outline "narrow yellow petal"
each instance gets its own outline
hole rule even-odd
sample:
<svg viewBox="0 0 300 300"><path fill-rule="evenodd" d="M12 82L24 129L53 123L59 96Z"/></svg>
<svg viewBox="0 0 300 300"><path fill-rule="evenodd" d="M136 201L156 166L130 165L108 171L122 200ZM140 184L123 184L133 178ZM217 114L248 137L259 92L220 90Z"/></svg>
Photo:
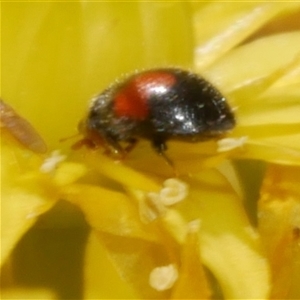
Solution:
<svg viewBox="0 0 300 300"><path fill-rule="evenodd" d="M273 285L271 296L272 299L299 299L300 295L299 289L300 271L299 258L300 260L300 191L299 187L300 177L300 171L299 167L289 166L271 165L269 168L265 177L261 191L261 196L259 202L259 231L271 265Z"/></svg>
<svg viewBox="0 0 300 300"><path fill-rule="evenodd" d="M224 56L204 72L204 75L218 86L226 94L232 91L266 76L291 62L300 52L300 42L299 44L300 35L300 31L292 31L294 32L281 33L261 38L236 48ZM241 103L245 99L239 99ZM272 51L269 49L276 49L276 51Z"/></svg>
<svg viewBox="0 0 300 300"><path fill-rule="evenodd" d="M188 221L200 219L200 225L199 238L200 244L199 249L203 262L213 273L222 287L222 291L227 299L267 299L270 288L270 278L267 260L264 256L260 246L260 241L259 237L245 215L241 202L223 177L215 171L210 170L204 172L186 181L190 186L190 194L187 200L178 205L178 209L181 213Z"/></svg>
<svg viewBox="0 0 300 300"><path fill-rule="evenodd" d="M198 9L194 16L194 23L196 35L195 63L197 71L201 72L219 58L235 46L260 27L282 12L292 9L297 9L297 4L279 3L254 3L235 1L224 4L216 1Z"/></svg>
<svg viewBox="0 0 300 300"><path fill-rule="evenodd" d="M86 249L84 271L84 299L88 300L93 299L138 299L138 296L131 286L121 278L106 250L99 240L94 231L92 232L89 237Z"/></svg>
<svg viewBox="0 0 300 300"><path fill-rule="evenodd" d="M250 140L245 144L244 149L236 150L235 156L236 158L251 159L256 159L271 162L282 164L293 165L300 165L300 153L299 149L295 149L283 146L284 145L278 145L267 142L255 140Z"/></svg>
<svg viewBox="0 0 300 300"><path fill-rule="evenodd" d="M127 237L138 238L152 241L157 239L153 230L153 227L144 225L141 221L138 209L134 206L133 202L123 193L114 191L97 186L80 184L74 184L69 186L65 186L61 195L64 198L80 207L84 214L87 221L92 228L98 231L102 231L116 235Z"/></svg>
<svg viewBox="0 0 300 300"><path fill-rule="evenodd" d="M130 168L126 167L126 165L121 162L116 161L102 154L98 151L83 150L84 156L84 161L91 167L92 167L100 173L112 179L126 187L144 190L147 191L155 191L159 189L159 185L155 181L148 177Z"/></svg>
<svg viewBox="0 0 300 300"><path fill-rule="evenodd" d="M189 227L188 232L185 243L183 245L181 252L181 262L180 275L178 281L175 286L172 295L171 299L210 299L212 293L209 287L209 285L203 265L198 251L199 247L199 239L198 232L201 225L196 219L188 225Z"/></svg>
<svg viewBox="0 0 300 300"><path fill-rule="evenodd" d="M18 241L36 221L40 215L50 209L58 198L58 191L51 182L49 177L39 172L39 167L42 163L42 158L29 150L22 147L8 135L2 132L1 141L1 264L4 262Z"/></svg>

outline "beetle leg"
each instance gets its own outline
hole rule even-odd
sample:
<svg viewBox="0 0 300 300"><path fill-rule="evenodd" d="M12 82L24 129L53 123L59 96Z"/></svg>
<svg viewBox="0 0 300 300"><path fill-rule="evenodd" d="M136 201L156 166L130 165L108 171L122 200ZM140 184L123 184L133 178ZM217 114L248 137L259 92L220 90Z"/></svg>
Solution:
<svg viewBox="0 0 300 300"><path fill-rule="evenodd" d="M78 141L73 144L72 144L71 148L74 150L77 150L84 146L88 147L88 148L92 149L96 148L96 147L95 143L90 139L88 138L84 138ZM60 140L63 141L65 140Z"/></svg>
<svg viewBox="0 0 300 300"><path fill-rule="evenodd" d="M128 143L128 144L125 148L126 153L128 153L132 151L136 145L138 141L136 140L138 139L132 138L127 141Z"/></svg>
<svg viewBox="0 0 300 300"><path fill-rule="evenodd" d="M172 168L175 175L177 178L177 170L176 170L173 162L166 154L167 147L164 139L156 139L152 141L152 144L157 153L161 156L168 165Z"/></svg>
<svg viewBox="0 0 300 300"><path fill-rule="evenodd" d="M110 156L114 156L114 155L121 158L122 159L125 157L126 153L126 151L120 144L117 140L111 137L107 136L104 137L105 143L104 142L103 145L105 149L105 154L106 154Z"/></svg>

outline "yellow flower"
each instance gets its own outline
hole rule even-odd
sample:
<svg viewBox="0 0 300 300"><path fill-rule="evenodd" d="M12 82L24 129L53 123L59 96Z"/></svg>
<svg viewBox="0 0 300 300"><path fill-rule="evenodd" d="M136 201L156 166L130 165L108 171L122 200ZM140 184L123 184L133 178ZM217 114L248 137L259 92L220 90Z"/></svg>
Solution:
<svg viewBox="0 0 300 300"><path fill-rule="evenodd" d="M300 124L299 120L300 104L300 50L298 21L300 5L295 3L152 2L59 2L55 3L11 2L3 3L3 50L3 98L36 128L49 146L47 155L32 152L27 137L23 143L1 114L3 130L1 150L2 182L2 240L5 250L2 254L2 264L8 269L3 276L7 279L17 254L11 252L21 237L36 221L42 220L41 214L65 200L79 208L92 231L85 246L84 268L67 274L71 278L83 271L82 294L85 299L126 298L147 299L206 299L223 297L227 299L294 299L300 297L299 280L299 243L300 213L299 204ZM82 149L71 152L68 141L60 144L59 140L76 132L76 126L85 113L88 100L120 75L138 69L171 65L194 70L208 79L226 95L237 117L237 127L222 139L192 144L174 141L168 143L168 155L174 162L179 178L174 178L173 170L143 141L121 162L116 162L103 154L101 150ZM60 297L81 297L79 292L71 291L65 277L62 286L58 283L45 285ZM258 210L250 203L257 200L259 180L253 180L253 176L264 176ZM15 289L19 272L17 267L10 283L3 287ZM50 269L54 270L63 262L49 259ZM255 166L263 166L263 161L268 170L251 173ZM30 286L38 285L33 276ZM55 219L58 214L50 214L50 219ZM73 232L79 232L78 226L74 226ZM69 226L68 221L59 225Z"/></svg>

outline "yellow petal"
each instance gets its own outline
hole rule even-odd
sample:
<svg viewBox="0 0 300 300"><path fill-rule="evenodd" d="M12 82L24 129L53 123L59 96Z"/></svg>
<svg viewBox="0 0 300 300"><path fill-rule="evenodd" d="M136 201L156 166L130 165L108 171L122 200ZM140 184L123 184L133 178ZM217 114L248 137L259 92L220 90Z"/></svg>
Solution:
<svg viewBox="0 0 300 300"><path fill-rule="evenodd" d="M98 232L95 234L106 250L108 256L115 266L119 274L131 287L140 298L157 299L168 299L170 295L170 290L159 291L151 287L149 280L151 272L158 267L169 265L174 262L174 254L170 253L170 248L167 243L163 244L152 243L144 240L121 237L104 233Z"/></svg>
<svg viewBox="0 0 300 300"><path fill-rule="evenodd" d="M300 165L300 153L299 149L295 149L283 146L279 144L275 144L268 142L252 140L247 142L242 149L237 149L235 154L233 154L235 158L251 159L255 159L282 164L293 165Z"/></svg>
<svg viewBox="0 0 300 300"><path fill-rule="evenodd" d="M90 236L86 248L84 272L84 299L88 300L93 299L138 299L137 293L135 293L132 287L125 281L120 276L118 272L104 247L100 242L94 231Z"/></svg>
<svg viewBox="0 0 300 300"><path fill-rule="evenodd" d="M98 152L86 150L81 151L84 155L84 160L89 166L93 168L101 174L102 174L126 187L131 188L140 189L146 191L155 191L159 189L158 183L154 180L130 168L126 167L126 165L121 163L122 162L115 161L108 157Z"/></svg>
<svg viewBox="0 0 300 300"><path fill-rule="evenodd" d="M199 229L199 225L197 219L189 224L189 228L186 240L181 250L181 260L180 275L178 281L175 286L172 295L172 299L210 299L211 293L204 268L198 251L199 247L199 238L198 233Z"/></svg>
<svg viewBox="0 0 300 300"><path fill-rule="evenodd" d="M216 1L198 9L194 16L195 36L196 40L195 59L196 70L200 72L206 68L232 48L237 45L248 36L280 13L291 10L296 10L299 5L294 3L257 3L233 2L224 4Z"/></svg>
<svg viewBox="0 0 300 300"><path fill-rule="evenodd" d="M299 187L300 177L300 171L299 167L287 166L271 165L265 177L261 192L261 196L259 202L259 230L271 265L273 286L271 296L272 299L299 299L300 295L299 289L300 271L299 261L300 259L300 249L299 245L300 239L300 191Z"/></svg>
<svg viewBox="0 0 300 300"><path fill-rule="evenodd" d="M51 291L43 289L15 288L11 289L2 289L1 292L1 299L32 299L32 300L36 299L49 300L54 300L59 298L56 296L54 291Z"/></svg>
<svg viewBox="0 0 300 300"><path fill-rule="evenodd" d="M75 185L66 186L63 190L62 197L78 205L83 212L90 226L96 230L121 236L126 237L138 238L148 240L157 240L152 227L151 226L147 226L141 222L138 209L134 206L132 200L127 197L124 193L116 192L96 186L80 184L73 184Z"/></svg>
<svg viewBox="0 0 300 300"><path fill-rule="evenodd" d="M195 178L186 181L190 186L190 195L188 199L178 205L178 209L187 220L195 220L199 219L201 225L199 235L200 244L199 249L203 262L212 272L222 287L222 291L227 299L267 299L270 288L270 278L267 260L266 260L260 247L260 240L255 230L250 224L246 216L241 203L226 180L215 171L210 170L201 173L201 175L193 176Z"/></svg>
<svg viewBox="0 0 300 300"><path fill-rule="evenodd" d="M22 236L35 222L40 215L51 208L58 199L57 189L52 185L49 177L43 174L38 171L42 161L42 157L22 147L8 135L2 132L1 145L1 265L9 255L11 251Z"/></svg>
<svg viewBox="0 0 300 300"><path fill-rule="evenodd" d="M300 36L300 31L292 31L294 32L281 33L261 38L241 46L233 50L224 56L208 69L204 73L210 80L220 87L223 92L227 93L257 80L265 77L291 62L300 52L300 46L299 42ZM238 99L237 105L241 105L244 99ZM276 49L276 51L269 50L271 49Z"/></svg>

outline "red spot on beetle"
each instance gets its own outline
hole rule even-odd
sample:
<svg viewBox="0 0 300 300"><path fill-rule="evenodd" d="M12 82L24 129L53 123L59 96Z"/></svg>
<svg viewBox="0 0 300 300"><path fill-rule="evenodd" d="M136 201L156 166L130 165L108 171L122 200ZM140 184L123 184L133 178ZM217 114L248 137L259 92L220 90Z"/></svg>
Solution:
<svg viewBox="0 0 300 300"><path fill-rule="evenodd" d="M152 95L162 94L167 92L176 82L176 79L174 75L168 72L152 71L154 72L142 73L136 76L131 80L126 83L116 94L114 100L114 111L117 116L122 117L122 116L131 118L137 120L142 120L146 119L149 113L149 107L148 103Z"/></svg>

